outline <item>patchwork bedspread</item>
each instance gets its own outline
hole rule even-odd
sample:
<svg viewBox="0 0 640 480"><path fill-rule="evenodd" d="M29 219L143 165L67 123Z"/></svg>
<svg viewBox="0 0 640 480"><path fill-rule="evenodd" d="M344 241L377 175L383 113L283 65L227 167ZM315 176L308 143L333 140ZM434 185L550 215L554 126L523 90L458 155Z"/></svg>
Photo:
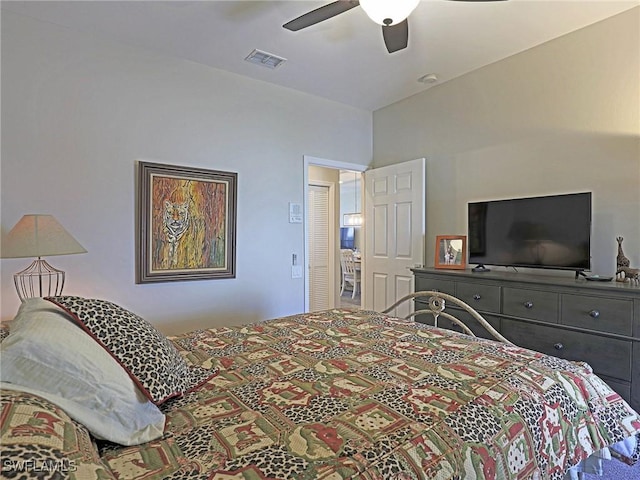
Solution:
<svg viewBox="0 0 640 480"><path fill-rule="evenodd" d="M508 345L467 336L366 311L334 310L326 312L297 315L249 325L196 331L170 338L191 364L220 372L195 390L161 404L167 418L164 437L132 448L99 442L100 458L92 459L101 478L140 479L410 479L561 479L569 468L602 448L640 433L640 417L584 364L569 362Z"/></svg>
<svg viewBox="0 0 640 480"><path fill-rule="evenodd" d="M199 389L162 406L168 420L164 439L140 447L104 449L103 460L123 478L196 478L211 479L428 478L433 479L562 478L566 470L599 449L640 432L640 417L584 364L572 363L510 346L398 320L372 312L337 310L329 312L293 316L247 326L197 331L172 339L191 363L207 367L218 366L220 373Z"/></svg>

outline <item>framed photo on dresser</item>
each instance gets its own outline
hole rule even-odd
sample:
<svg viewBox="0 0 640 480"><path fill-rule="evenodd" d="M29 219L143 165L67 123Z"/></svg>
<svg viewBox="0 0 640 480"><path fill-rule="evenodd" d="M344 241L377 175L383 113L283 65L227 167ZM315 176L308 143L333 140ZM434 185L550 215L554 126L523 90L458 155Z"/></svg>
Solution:
<svg viewBox="0 0 640 480"><path fill-rule="evenodd" d="M465 269L466 265L467 247L466 236L450 235L441 235L436 237L435 260L434 264L435 268L448 269Z"/></svg>

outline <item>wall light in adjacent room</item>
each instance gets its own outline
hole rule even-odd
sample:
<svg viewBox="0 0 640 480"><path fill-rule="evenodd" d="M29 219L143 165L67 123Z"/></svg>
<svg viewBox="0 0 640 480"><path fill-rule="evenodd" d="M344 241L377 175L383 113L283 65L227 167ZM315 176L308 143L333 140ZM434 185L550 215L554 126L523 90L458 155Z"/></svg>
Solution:
<svg viewBox="0 0 640 480"><path fill-rule="evenodd" d="M350 213L348 214L344 214L343 217L343 225L346 226L361 226L362 224L362 217L361 213Z"/></svg>
<svg viewBox="0 0 640 480"><path fill-rule="evenodd" d="M358 191L357 186L358 182L357 177L358 173L354 172L354 179L353 183L354 193L354 213L348 213L343 215L343 226L361 226L363 222L362 219L362 215L358 206Z"/></svg>
<svg viewBox="0 0 640 480"><path fill-rule="evenodd" d="M55 296L61 294L64 286L65 272L54 268L40 257L87 253L86 249L70 235L52 215L30 214L23 216L2 241L1 258L18 258L37 257L30 266L14 275L14 281L18 295L21 301L36 296Z"/></svg>

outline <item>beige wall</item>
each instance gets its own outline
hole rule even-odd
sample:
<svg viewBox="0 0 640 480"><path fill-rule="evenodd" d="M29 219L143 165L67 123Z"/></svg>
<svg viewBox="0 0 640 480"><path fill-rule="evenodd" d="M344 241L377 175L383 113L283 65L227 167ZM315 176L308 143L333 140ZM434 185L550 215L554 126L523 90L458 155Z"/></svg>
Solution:
<svg viewBox="0 0 640 480"><path fill-rule="evenodd" d="M613 275L617 245L614 237L623 235L625 252L633 266L640 267L640 7L501 61L374 112L374 167L427 156L427 265L433 265L434 237L440 234L466 234L466 204L470 201L588 191L593 191L592 269L596 273Z"/></svg>
<svg viewBox="0 0 640 480"><path fill-rule="evenodd" d="M50 263L68 272L65 293L112 300L134 311L168 332L269 318L304 311L304 280L291 278L292 253L304 258L303 224L289 224L288 202L304 203L304 155L367 166L372 156L372 113L194 63L108 42L14 14L2 12L2 89L1 226L4 234L26 213L52 213L88 249L88 254L49 258ZM139 160L238 172L237 266L236 279L198 281L135 285L135 164ZM19 304L11 275L27 266L30 259L3 259L1 277L1 320L13 318Z"/></svg>
<svg viewBox="0 0 640 480"><path fill-rule="evenodd" d="M433 237L445 233L466 233L465 207L472 200L589 190L594 191L594 269L601 273L613 270L616 234L625 236L625 250L633 265L640 266L639 53L639 8L439 86L372 114L347 106L195 64L112 43L14 14L2 13L2 123L0 216L3 234L26 213L53 213L88 250L88 254L50 258L52 264L67 271L66 293L110 299L137 312L168 332L221 324L246 322L304 310L304 282L291 279L291 255L304 253L303 226L288 223L288 202L303 202L303 155L367 166L373 155L376 166L427 156L427 261L433 258ZM135 167L137 159L238 172L237 279L135 285ZM0 283L1 320L12 318L18 306L11 275L29 264L28 259L2 259Z"/></svg>

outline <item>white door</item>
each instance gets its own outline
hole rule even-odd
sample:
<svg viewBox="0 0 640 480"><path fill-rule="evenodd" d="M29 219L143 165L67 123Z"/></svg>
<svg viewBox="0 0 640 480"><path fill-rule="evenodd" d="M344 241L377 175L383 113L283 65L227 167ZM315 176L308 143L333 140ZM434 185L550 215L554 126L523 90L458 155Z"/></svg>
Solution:
<svg viewBox="0 0 640 480"><path fill-rule="evenodd" d="M413 292L413 275L409 268L424 265L425 235L425 158L365 171L365 234L363 308L381 311L406 295ZM405 316L413 310L412 304L397 308L393 313L398 316Z"/></svg>
<svg viewBox="0 0 640 480"><path fill-rule="evenodd" d="M335 300L333 279L334 271L332 265L334 257L331 250L334 244L331 237L331 221L333 217L331 213L332 204L330 193L330 187L321 185L309 185L308 194L308 216L307 221L309 249L309 311L315 311L333 308Z"/></svg>

